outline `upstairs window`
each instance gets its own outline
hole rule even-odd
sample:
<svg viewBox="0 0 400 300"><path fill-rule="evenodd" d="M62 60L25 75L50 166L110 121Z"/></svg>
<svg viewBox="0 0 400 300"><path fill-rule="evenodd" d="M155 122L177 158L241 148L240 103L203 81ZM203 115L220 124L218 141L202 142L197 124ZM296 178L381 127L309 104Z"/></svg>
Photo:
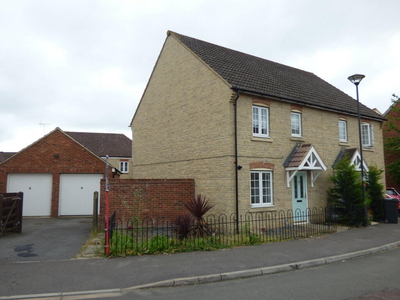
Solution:
<svg viewBox="0 0 400 300"><path fill-rule="evenodd" d="M338 124L339 130L339 136L340 142L346 142L348 141L347 130L347 121L343 120L339 120Z"/></svg>
<svg viewBox="0 0 400 300"><path fill-rule="evenodd" d="M127 161L120 161L119 166L119 170L123 173L129 173L129 162Z"/></svg>
<svg viewBox="0 0 400 300"><path fill-rule="evenodd" d="M291 132L293 137L300 137L302 136L301 119L301 113L296 112L292 112L291 115Z"/></svg>
<svg viewBox="0 0 400 300"><path fill-rule="evenodd" d="M262 137L269 137L269 110L267 107L253 106L252 110L253 124L253 136Z"/></svg>
<svg viewBox="0 0 400 300"><path fill-rule="evenodd" d="M363 147L372 147L373 145L373 130L372 125L367 123L363 123L362 125L361 123L361 129L362 143Z"/></svg>

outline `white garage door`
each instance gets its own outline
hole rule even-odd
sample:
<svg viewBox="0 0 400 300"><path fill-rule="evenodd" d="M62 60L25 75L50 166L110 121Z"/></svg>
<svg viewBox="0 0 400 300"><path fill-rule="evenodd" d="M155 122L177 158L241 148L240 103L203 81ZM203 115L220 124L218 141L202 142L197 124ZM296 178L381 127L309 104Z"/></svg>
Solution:
<svg viewBox="0 0 400 300"><path fill-rule="evenodd" d="M100 192L100 181L104 176L101 174L61 174L60 179L60 196L59 215L93 215L93 195L95 191Z"/></svg>
<svg viewBox="0 0 400 300"><path fill-rule="evenodd" d="M52 174L43 174L39 173L31 174L22 174L12 173L8 174L7 185L7 192L23 192L23 216L50 216L51 214L52 183Z"/></svg>

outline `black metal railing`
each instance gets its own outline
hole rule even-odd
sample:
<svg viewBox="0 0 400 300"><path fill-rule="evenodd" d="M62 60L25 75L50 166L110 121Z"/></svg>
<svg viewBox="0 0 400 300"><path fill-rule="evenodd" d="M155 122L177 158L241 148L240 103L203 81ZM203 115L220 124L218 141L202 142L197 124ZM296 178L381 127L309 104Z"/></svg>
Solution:
<svg viewBox="0 0 400 300"><path fill-rule="evenodd" d="M177 252L215 249L240 245L249 245L303 238L336 232L337 224L333 220L330 210L326 208L316 208L304 210L269 212L247 213L236 218L236 214L227 215L223 214L217 216L209 215L200 222L189 217L186 221L167 218L146 218L142 220L133 217L124 224L121 219L116 219L110 229L112 233L109 240L110 254L115 256L167 252Z"/></svg>

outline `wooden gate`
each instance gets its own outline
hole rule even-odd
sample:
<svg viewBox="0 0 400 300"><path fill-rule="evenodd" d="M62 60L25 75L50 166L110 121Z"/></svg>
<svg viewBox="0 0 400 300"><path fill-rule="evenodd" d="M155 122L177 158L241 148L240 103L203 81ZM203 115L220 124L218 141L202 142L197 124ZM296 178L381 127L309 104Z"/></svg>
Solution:
<svg viewBox="0 0 400 300"><path fill-rule="evenodd" d="M10 232L21 233L22 229L22 220L23 198L23 192L17 193L0 193L0 238L5 232Z"/></svg>

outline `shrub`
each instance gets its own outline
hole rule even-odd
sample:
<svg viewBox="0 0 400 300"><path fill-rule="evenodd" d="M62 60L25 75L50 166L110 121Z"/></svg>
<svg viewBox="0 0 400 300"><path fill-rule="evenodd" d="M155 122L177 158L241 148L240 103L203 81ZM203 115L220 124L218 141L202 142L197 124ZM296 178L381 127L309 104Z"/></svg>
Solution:
<svg viewBox="0 0 400 300"><path fill-rule="evenodd" d="M338 222L347 226L358 226L364 223L364 211L363 213L364 203L362 193L362 187L360 173L356 171L354 165L351 165L349 160L343 158L337 165L333 174L330 179L333 182L334 186L328 190L328 203L332 208L338 217Z"/></svg>
<svg viewBox="0 0 400 300"><path fill-rule="evenodd" d="M173 230L177 236L179 240L187 239L194 228L194 220L191 214L189 213L185 213L181 215L180 215L176 218L173 226L172 227Z"/></svg>
<svg viewBox="0 0 400 300"><path fill-rule="evenodd" d="M379 169L375 166L370 166L368 174L368 178L366 182L366 192L368 199L369 207L372 211L372 216L374 221L380 221L384 219L383 206L382 200L384 193L384 186L380 182L381 176L384 170Z"/></svg>
<svg viewBox="0 0 400 300"><path fill-rule="evenodd" d="M195 236L205 236L209 233L209 229L207 224L204 219L204 215L211 210L214 206L206 197L199 194L195 197L189 201L184 204L185 208L191 213L194 218L194 223L193 232Z"/></svg>

